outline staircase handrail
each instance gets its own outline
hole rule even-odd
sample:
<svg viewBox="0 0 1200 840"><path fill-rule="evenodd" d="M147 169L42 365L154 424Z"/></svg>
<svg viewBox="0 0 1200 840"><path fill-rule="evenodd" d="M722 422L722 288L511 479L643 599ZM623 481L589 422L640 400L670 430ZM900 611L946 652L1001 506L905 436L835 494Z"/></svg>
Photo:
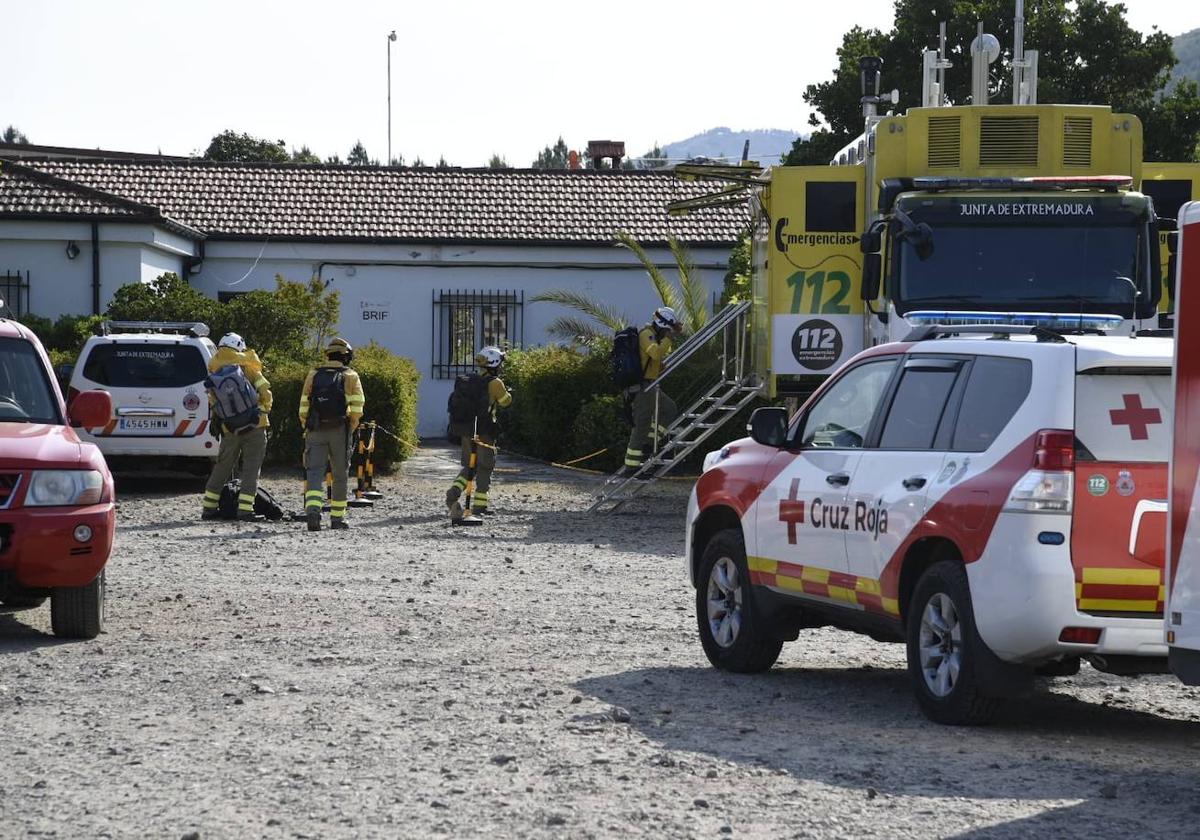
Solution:
<svg viewBox="0 0 1200 840"><path fill-rule="evenodd" d="M644 388L647 392L658 388L662 382L700 349L738 319L750 309L752 301L729 304L699 330L689 337L669 355L659 376Z"/></svg>

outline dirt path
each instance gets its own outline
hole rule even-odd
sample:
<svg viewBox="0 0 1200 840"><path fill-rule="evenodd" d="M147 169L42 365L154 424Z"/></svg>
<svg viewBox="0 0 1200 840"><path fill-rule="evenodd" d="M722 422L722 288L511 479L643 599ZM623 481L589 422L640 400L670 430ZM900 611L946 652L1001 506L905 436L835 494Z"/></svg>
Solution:
<svg viewBox="0 0 1200 840"><path fill-rule="evenodd" d="M492 495L500 514L478 529L449 529L439 499L456 467L434 449L381 483L387 498L373 510L352 512L353 531L310 535L299 525L200 524L195 484L123 482L117 553L109 568L109 631L94 643L58 644L48 633L48 609L0 616L0 836L117 837L726 837L858 837L1189 836L1200 822L1200 693L1166 678L1118 679L1091 671L1049 684L991 728L950 730L924 721L911 698L899 648L832 631L810 631L785 649L780 666L763 677L735 677L710 670L696 641L691 593L681 569L685 483L657 487L639 514L596 519L581 513L593 480L525 465L501 475ZM267 485L298 508L296 478L276 474Z"/></svg>

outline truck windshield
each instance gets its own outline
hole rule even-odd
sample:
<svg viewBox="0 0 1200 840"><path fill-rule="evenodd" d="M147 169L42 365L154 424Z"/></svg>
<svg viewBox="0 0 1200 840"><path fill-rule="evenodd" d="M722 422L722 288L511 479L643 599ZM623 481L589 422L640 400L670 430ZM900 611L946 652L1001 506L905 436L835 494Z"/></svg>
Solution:
<svg viewBox="0 0 1200 840"><path fill-rule="evenodd" d="M0 338L0 423L22 423L61 424L57 402L41 359L30 342L16 338Z"/></svg>
<svg viewBox="0 0 1200 840"><path fill-rule="evenodd" d="M1137 288L1142 309L1151 301L1144 241L1146 223L1127 209L1080 203L1065 203L1058 199L1048 202L1016 200L969 203L956 200L951 207L917 207L906 210L915 221L928 223L932 229L933 250L923 261L911 241L898 241L895 256L896 282L892 287L897 310L902 313L916 309L956 309L1070 313L1101 313L1129 316ZM1090 211L1067 214L1055 209L1061 207ZM1022 209L1013 215L1013 208L1038 208L1034 213Z"/></svg>

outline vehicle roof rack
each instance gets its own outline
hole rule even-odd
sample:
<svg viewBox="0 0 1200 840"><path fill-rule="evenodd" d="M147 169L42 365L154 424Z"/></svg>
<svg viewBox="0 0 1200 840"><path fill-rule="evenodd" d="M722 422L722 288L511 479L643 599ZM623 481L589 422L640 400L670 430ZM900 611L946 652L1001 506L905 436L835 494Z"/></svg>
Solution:
<svg viewBox="0 0 1200 840"><path fill-rule="evenodd" d="M207 337L210 332L206 324L198 322L121 321L105 321L100 324L98 334L105 336L117 333L144 332L172 333L183 334L199 338Z"/></svg>
<svg viewBox="0 0 1200 840"><path fill-rule="evenodd" d="M1039 343L1066 343L1066 340L1061 333L1041 326L1011 325L1000 324L994 325L945 325L933 324L916 327L902 340L906 342L919 342L962 335L986 335L996 339L1005 340L1014 335L1033 335Z"/></svg>

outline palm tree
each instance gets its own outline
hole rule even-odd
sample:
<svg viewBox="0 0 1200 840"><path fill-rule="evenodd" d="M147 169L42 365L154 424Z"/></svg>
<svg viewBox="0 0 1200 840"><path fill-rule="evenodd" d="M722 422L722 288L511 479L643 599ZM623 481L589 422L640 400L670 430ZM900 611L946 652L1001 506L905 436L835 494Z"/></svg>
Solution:
<svg viewBox="0 0 1200 840"><path fill-rule="evenodd" d="M710 315L707 304L708 292L686 248L673 236L669 238L668 245L676 264L677 279L668 278L636 239L626 232L618 232L615 237L616 243L632 252L644 268L663 305L672 307L683 321L685 334L690 334L700 329L708 322ZM607 337L629 325L629 319L615 308L579 292L559 289L533 296L532 301L553 303L577 310L583 316L560 316L550 323L546 331L553 337L577 343L589 343L597 339Z"/></svg>

